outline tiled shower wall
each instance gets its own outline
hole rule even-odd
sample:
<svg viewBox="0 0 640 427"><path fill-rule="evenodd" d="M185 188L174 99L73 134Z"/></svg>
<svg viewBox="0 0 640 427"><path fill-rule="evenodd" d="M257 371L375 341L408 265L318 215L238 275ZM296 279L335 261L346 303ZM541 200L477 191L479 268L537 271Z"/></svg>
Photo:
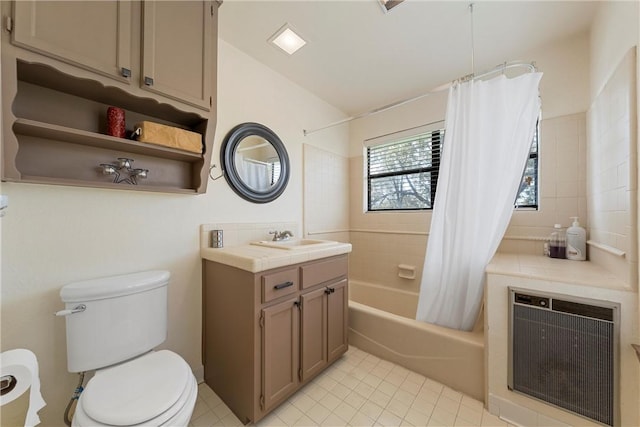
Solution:
<svg viewBox="0 0 640 427"><path fill-rule="evenodd" d="M636 173L635 96L635 71L628 68L636 60L627 58L592 106L588 114L580 113L550 118L543 117L540 126L540 141L539 210L515 210L499 252L542 254L544 241L558 222L565 228L571 225L570 217L578 215L582 226L588 229L588 238L601 245L606 245L625 253L624 257L616 256L590 245L589 257L611 271L625 270L624 280L633 284L632 271L638 271L635 237ZM366 182L363 156L346 158L306 145L304 149L305 184L304 219L305 234L310 237L349 241L354 245L350 259L351 279L411 292L418 292L432 212L366 212ZM399 277L400 265L415 269L415 279Z"/></svg>
<svg viewBox="0 0 640 427"><path fill-rule="evenodd" d="M586 228L588 221L586 194L586 121L584 112L548 119L543 119L540 124L539 147L539 210L515 210L499 250L500 252L538 254L543 254L544 238L548 237L557 222L566 228L571 225L570 217L578 216L582 226Z"/></svg>
<svg viewBox="0 0 640 427"><path fill-rule="evenodd" d="M588 221L586 194L586 120L584 112L554 118L542 119L540 127L540 200L539 209L515 211L500 248L500 252L542 254L544 240L557 222L568 228L571 216L578 216L585 227ZM365 207L366 187L363 156L350 158L350 222L353 251L350 257L350 275L352 279L411 292L418 292L421 278L431 218L431 211L413 212L383 212L367 213ZM399 278L400 265L406 265L415 268L415 279Z"/></svg>
<svg viewBox="0 0 640 427"><path fill-rule="evenodd" d="M303 144L304 179L304 233L305 237L349 242L349 188L346 184L349 180L349 163L348 158L329 152L308 144Z"/></svg>
<svg viewBox="0 0 640 427"><path fill-rule="evenodd" d="M588 190L588 206L590 221L590 238L593 244L589 246L590 259L604 266L611 271L618 271L625 275L621 278L628 283L636 283L638 258L637 249L637 171L636 74L636 48L632 48L625 56L594 101L588 112L589 141L587 158L589 171Z"/></svg>

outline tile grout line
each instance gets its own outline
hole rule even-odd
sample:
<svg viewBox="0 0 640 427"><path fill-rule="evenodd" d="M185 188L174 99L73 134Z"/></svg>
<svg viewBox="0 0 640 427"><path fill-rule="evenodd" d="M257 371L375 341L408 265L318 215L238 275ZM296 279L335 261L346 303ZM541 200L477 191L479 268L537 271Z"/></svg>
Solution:
<svg viewBox="0 0 640 427"><path fill-rule="evenodd" d="M345 356L307 384L259 422L258 427L299 425L324 426L327 420L341 420L342 425L358 426L362 425L379 426L391 425L414 426L406 417L411 418L417 425L460 426L482 425L484 418L494 426L508 427L507 423L488 413L481 402L407 369L369 354L351 345ZM189 425L196 427L221 426L242 426L241 422L206 384L200 384L197 408ZM308 416L315 410L314 414L320 422ZM312 392L319 398L312 397ZM343 419L349 415L348 420Z"/></svg>

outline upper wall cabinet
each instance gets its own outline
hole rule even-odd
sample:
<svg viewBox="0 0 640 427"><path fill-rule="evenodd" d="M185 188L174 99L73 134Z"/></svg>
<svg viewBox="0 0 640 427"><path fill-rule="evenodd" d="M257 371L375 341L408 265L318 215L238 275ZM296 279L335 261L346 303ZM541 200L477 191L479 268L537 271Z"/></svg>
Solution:
<svg viewBox="0 0 640 427"><path fill-rule="evenodd" d="M12 39L13 44L124 82L130 82L137 74L142 88L208 111L212 106L212 58L213 28L218 6L210 1L146 1L142 3L142 28L139 35L132 32L133 1L115 1L68 2L20 1L14 3ZM132 56L133 36L141 38L141 71L133 69Z"/></svg>
<svg viewBox="0 0 640 427"><path fill-rule="evenodd" d="M131 77L132 39L132 28L131 24L133 3L128 1L67 2L27 1L14 2L12 40L13 44L124 82L129 82Z"/></svg>
<svg viewBox="0 0 640 427"><path fill-rule="evenodd" d="M2 180L9 181L183 193L202 193L206 191L216 120L217 1L26 1L0 2L3 28L1 33L2 117ZM165 140L139 142L132 138L135 125L143 120L201 134L202 151L182 152L178 143L165 148ZM113 106L125 111L125 138L108 135L107 110ZM114 171L107 167L120 159L134 159L136 169L150 171L140 179L127 179L129 167Z"/></svg>
<svg viewBox="0 0 640 427"><path fill-rule="evenodd" d="M208 110L212 106L211 87L211 68L212 23L216 7L208 2L192 2L146 1L143 5L143 40L142 85L146 89ZM183 46L190 46L185 50Z"/></svg>

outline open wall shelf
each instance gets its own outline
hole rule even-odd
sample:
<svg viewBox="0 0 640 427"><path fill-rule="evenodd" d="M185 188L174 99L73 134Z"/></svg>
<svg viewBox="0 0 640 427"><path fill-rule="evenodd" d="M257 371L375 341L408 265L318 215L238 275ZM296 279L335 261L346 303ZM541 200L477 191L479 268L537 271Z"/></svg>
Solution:
<svg viewBox="0 0 640 427"><path fill-rule="evenodd" d="M4 111L4 158L3 179L9 181L192 194L206 191L213 126L208 117L192 111L183 111L168 103L161 103L155 99L135 96L117 87L109 86L109 82L75 77L61 72L49 65L16 60L12 67L3 66L3 89L6 95L11 96L10 112ZM141 121L149 121L192 131L202 134L203 153L195 153L153 144L143 143L130 139L113 137L106 134L107 122L106 111L109 106L116 106L125 110L127 132L131 132L135 124ZM135 159L135 166L150 170L148 178L138 180L138 185L112 183L113 177L103 175L99 164L113 162L120 157Z"/></svg>
<svg viewBox="0 0 640 427"><path fill-rule="evenodd" d="M116 150L122 150L128 153L154 155L155 157L192 162L198 161L202 159L202 155L161 146L134 141L62 126L25 119L17 119L14 124L13 128L16 135L21 135L54 140L65 141L70 143L88 146L106 148Z"/></svg>

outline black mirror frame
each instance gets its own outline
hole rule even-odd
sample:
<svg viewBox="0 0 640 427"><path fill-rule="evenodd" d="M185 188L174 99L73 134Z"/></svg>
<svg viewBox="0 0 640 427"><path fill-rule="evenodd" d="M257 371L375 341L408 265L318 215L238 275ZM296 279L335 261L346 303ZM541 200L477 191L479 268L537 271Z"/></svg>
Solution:
<svg viewBox="0 0 640 427"><path fill-rule="evenodd" d="M241 197L251 202L258 203L267 203L272 201L279 197L284 191L288 183L290 172L289 158L285 146L277 135L270 129L262 124L250 122L246 122L236 126L226 135L221 148L220 156L225 178L232 189ZM256 191L246 185L239 175L235 165L235 156L237 148L244 138L255 135L263 138L273 146L279 156L281 165L279 180L273 187L266 191Z"/></svg>

